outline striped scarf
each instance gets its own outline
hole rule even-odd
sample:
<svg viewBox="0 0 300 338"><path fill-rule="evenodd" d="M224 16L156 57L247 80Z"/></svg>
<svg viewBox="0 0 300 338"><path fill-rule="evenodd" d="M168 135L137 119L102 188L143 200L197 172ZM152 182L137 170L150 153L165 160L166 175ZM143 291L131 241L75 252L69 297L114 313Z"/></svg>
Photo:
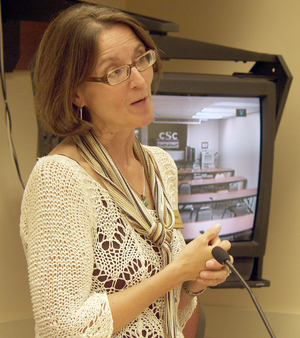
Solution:
<svg viewBox="0 0 300 338"><path fill-rule="evenodd" d="M150 153L143 148L137 138L134 139L133 148L136 157L143 166L154 202L159 221L153 221L151 214L142 202L132 190L130 186L104 147L97 139L93 133L89 132L88 134L74 136L73 138L80 150L83 157L87 162L100 176L105 187L120 209L123 210L133 228L140 234L148 238L157 246L161 248L163 260L163 268L171 262L171 250L172 230L174 226L174 214L166 195L162 180ZM174 289L165 295L165 311L164 315L165 329L165 336L171 338L175 337L176 332Z"/></svg>

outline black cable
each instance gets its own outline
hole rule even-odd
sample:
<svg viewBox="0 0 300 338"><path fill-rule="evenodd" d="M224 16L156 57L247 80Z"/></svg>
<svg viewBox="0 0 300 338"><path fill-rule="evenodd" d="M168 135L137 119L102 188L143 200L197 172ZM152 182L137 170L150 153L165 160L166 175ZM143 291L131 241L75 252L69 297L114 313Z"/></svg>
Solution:
<svg viewBox="0 0 300 338"><path fill-rule="evenodd" d="M265 326L269 333L272 338L276 338L275 334L272 329L260 305L257 299L247 283L245 281L239 273L234 267L229 260L226 260L224 264L226 264L234 273L238 278L245 288L246 288L250 295L262 319Z"/></svg>
<svg viewBox="0 0 300 338"><path fill-rule="evenodd" d="M272 329L260 305L254 294L246 282L243 278L230 261L230 257L228 253L223 249L217 246L213 248L212 253L213 256L220 264L227 265L231 270L238 278L242 284L246 289L249 293L266 327L269 333L272 338L276 338L275 334Z"/></svg>

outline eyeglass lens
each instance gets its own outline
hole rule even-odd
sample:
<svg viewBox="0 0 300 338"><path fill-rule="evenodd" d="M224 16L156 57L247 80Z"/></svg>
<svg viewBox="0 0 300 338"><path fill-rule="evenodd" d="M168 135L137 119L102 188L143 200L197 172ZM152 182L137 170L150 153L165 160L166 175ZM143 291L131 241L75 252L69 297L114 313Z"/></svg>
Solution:
<svg viewBox="0 0 300 338"><path fill-rule="evenodd" d="M145 70L147 69L154 64L155 60L155 55L154 51L150 50L143 55L137 59L130 65L125 65L112 71L107 74L107 79L109 83L109 84L114 85L119 84L119 83L124 81L130 76L131 68L135 66L140 72Z"/></svg>

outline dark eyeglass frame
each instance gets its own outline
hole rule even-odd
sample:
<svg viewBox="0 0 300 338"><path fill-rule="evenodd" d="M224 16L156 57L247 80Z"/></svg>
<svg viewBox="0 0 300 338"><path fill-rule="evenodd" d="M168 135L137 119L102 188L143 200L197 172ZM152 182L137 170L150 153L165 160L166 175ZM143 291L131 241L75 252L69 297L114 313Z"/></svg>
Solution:
<svg viewBox="0 0 300 338"><path fill-rule="evenodd" d="M131 69L132 67L136 67L139 72L141 72L148 69L155 64L156 60L156 55L154 50L150 49L147 51L135 60L130 64L126 64L120 67L118 67L109 72L103 76L101 77L90 77L85 81L92 82L99 82L107 84L111 86L114 86L119 84L125 81L130 77L131 73ZM119 82L115 83L110 83L108 79L109 75L117 70L124 68L125 67L127 67L127 74L126 78L125 78ZM152 61L147 68L140 70L137 66L138 61L144 57L150 53L152 57Z"/></svg>

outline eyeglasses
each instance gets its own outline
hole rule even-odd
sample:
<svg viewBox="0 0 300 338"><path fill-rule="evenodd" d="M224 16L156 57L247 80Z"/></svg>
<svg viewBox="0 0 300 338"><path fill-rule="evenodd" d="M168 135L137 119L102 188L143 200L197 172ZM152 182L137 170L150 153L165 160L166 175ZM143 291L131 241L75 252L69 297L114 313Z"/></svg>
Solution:
<svg viewBox="0 0 300 338"><path fill-rule="evenodd" d="M139 57L129 65L125 65L117 68L109 72L105 75L101 77L89 77L86 81L93 82L102 82L109 85L114 86L121 83L129 78L131 71L131 67L136 67L139 72L141 72L151 67L156 61L156 55L153 50L149 50Z"/></svg>

